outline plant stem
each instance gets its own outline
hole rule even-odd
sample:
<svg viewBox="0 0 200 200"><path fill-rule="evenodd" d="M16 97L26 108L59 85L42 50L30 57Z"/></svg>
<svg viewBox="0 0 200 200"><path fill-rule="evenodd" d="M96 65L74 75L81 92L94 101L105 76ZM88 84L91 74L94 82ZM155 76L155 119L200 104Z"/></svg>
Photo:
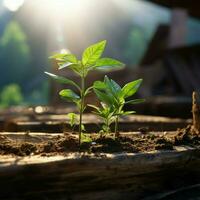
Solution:
<svg viewBox="0 0 200 200"><path fill-rule="evenodd" d="M110 120L106 119L106 134L109 134L109 121Z"/></svg>
<svg viewBox="0 0 200 200"><path fill-rule="evenodd" d="M79 127L79 147L81 144L81 140L82 126L82 118L84 107L84 103L85 93L84 95L85 91L85 79L83 75L81 78L81 99L80 112Z"/></svg>
<svg viewBox="0 0 200 200"><path fill-rule="evenodd" d="M120 117L116 116L115 123L115 140L118 135L118 122L119 118Z"/></svg>

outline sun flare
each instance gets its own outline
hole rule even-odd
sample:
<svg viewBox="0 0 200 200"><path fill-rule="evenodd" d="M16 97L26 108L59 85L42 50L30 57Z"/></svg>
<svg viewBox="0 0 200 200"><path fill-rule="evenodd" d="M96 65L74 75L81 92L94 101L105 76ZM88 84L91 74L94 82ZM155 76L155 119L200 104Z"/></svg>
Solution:
<svg viewBox="0 0 200 200"><path fill-rule="evenodd" d="M24 1L25 0L4 0L3 3L4 6L9 10L15 12L16 11L23 5Z"/></svg>

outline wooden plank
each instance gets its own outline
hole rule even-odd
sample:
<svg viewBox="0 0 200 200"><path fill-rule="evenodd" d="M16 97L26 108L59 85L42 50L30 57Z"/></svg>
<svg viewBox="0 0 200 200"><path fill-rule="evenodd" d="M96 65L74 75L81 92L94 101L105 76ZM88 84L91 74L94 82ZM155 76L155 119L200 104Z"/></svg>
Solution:
<svg viewBox="0 0 200 200"><path fill-rule="evenodd" d="M16 158L5 156L0 156L0 189L1 187L0 198L4 199L52 199L60 200L64 199L97 200L102 199L115 200L113 199L121 200L125 198L130 199L142 199L158 192L162 192L177 187L175 180L180 182L178 188L192 183L191 181L195 182L199 177L200 155L200 151L195 149L184 147L178 147L175 151L153 152L135 154L131 153L88 155L74 153L64 157L60 156L48 157L32 156L30 157Z"/></svg>
<svg viewBox="0 0 200 200"><path fill-rule="evenodd" d="M47 132L60 132L71 131L72 129L66 116L67 115L40 115L35 117L35 120L32 120L28 117L16 118L6 123L3 129L5 131L9 131L13 132L18 131L18 132L23 131L40 132L38 131ZM131 115L120 118L119 130L124 131L137 131L139 128L144 127L148 128L148 130L161 131L163 130L168 131L176 130L178 128L182 128L186 126L191 123L191 120L188 120L176 118L160 117L156 116L136 115ZM96 132L100 131L102 125L102 121L96 116L92 114L83 114L83 121L85 125L87 132ZM78 129L78 123L74 130L77 131ZM114 128L114 124L111 125L112 131Z"/></svg>

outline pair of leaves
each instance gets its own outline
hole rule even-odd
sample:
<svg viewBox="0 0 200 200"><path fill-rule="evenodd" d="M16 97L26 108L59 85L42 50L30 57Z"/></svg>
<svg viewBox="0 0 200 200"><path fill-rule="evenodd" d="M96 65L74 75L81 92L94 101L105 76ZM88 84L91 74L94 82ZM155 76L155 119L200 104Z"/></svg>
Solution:
<svg viewBox="0 0 200 200"><path fill-rule="evenodd" d="M102 41L98 43L92 45L85 49L82 56L82 64L86 66L91 65L93 66L101 56L105 48L106 44L106 40Z"/></svg>
<svg viewBox="0 0 200 200"><path fill-rule="evenodd" d="M96 81L93 86L94 88L94 90L98 98L102 101L109 104L114 102L114 100L118 102L124 102L125 99L132 96L136 93L140 86L142 82L142 79L139 79L126 84L122 89L114 80L110 79L106 76L105 75L104 82L100 81ZM136 99L138 100L133 100L126 102L129 103L140 103L145 100ZM111 94L113 95L110 95Z"/></svg>
<svg viewBox="0 0 200 200"><path fill-rule="evenodd" d="M104 40L102 41L97 43L90 46L84 50L82 57L82 64L87 67L88 66L92 66L92 69L105 70L109 70L115 68L120 68L124 67L124 64L121 62L117 60L110 58L101 58L102 55L105 49L106 45L106 40Z"/></svg>
<svg viewBox="0 0 200 200"><path fill-rule="evenodd" d="M92 105L88 105L88 106L93 108L96 110L92 113L94 113L100 117L100 119L101 117L103 121L102 130L100 131L101 135L103 133L109 133L110 131L110 127L111 123L115 120L114 113L111 109L113 108L107 106L107 105L102 103L101 105L103 106L99 107Z"/></svg>
<svg viewBox="0 0 200 200"><path fill-rule="evenodd" d="M98 99L108 105L114 111L113 115L119 116L124 115L126 115L134 113L134 111L130 111L126 112L123 111L123 106L126 104L134 104L144 102L144 99L137 99L126 101L126 98L130 97L136 93L140 86L142 81L142 79L139 79L126 84L122 89L114 80L110 79L106 76L105 77L103 82L100 81L96 81L93 86L93 87Z"/></svg>
<svg viewBox="0 0 200 200"><path fill-rule="evenodd" d="M111 110L111 107L109 107L105 104L102 103L102 107L98 107L90 104L88 106L96 110L97 111L92 112L94 113L101 117L102 118L103 118L107 119L112 117L114 112Z"/></svg>
<svg viewBox="0 0 200 200"><path fill-rule="evenodd" d="M111 79L110 79L106 76L105 75L104 82L100 81L96 81L93 85L94 91L96 94L99 100L106 103L107 105L111 106L115 104L118 104L119 99L118 97L121 90L121 88L116 82Z"/></svg>
<svg viewBox="0 0 200 200"><path fill-rule="evenodd" d="M84 50L81 61L78 60L74 54L55 54L49 58L54 59L58 61L59 69L62 69L68 67L74 71L76 73L81 76L87 75L88 71L95 69L104 70L110 70L114 68L120 67L124 67L124 64L117 60L110 58L100 58L102 55L104 51L106 44L106 40L99 42L90 46Z"/></svg>

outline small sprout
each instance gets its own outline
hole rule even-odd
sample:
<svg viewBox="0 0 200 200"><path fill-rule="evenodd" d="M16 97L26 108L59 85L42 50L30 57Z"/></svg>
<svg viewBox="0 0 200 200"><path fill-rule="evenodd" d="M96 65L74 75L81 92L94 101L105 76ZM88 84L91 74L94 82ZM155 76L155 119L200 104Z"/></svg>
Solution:
<svg viewBox="0 0 200 200"><path fill-rule="evenodd" d="M91 143L92 141L91 136L90 138L88 134L81 133L81 139L82 143Z"/></svg>
<svg viewBox="0 0 200 200"><path fill-rule="evenodd" d="M113 80L108 78L109 77L105 76L104 81L98 81L94 82L93 87L93 89L98 99L106 105L107 111L110 115L111 116L109 116L112 120L114 116L115 126L115 136L119 135L118 134L118 124L119 118L120 116L129 115L135 113L135 111L124 111L123 109L126 104L134 104L144 102L144 99L139 99L127 100L127 99L135 94L139 88L142 82L142 78L128 83L122 88ZM96 112L100 117L100 115L102 111L100 108L97 108L93 107L98 111Z"/></svg>
<svg viewBox="0 0 200 200"><path fill-rule="evenodd" d="M58 82L64 84L70 85L77 89L79 93L79 94L70 89L65 89L60 91L59 95L64 99L67 101L75 103L78 109L79 113L79 146L81 143L81 133L85 130L82 121L82 116L85 109L87 105L85 105L85 98L90 91L91 91L92 87L86 88L85 85L85 81L87 76L90 71L95 70L109 70L123 67L125 65L124 64L117 60L110 58L101 58L102 55L104 51L106 44L105 40L92 45L85 49L82 55L82 59L80 60L73 54L64 53L56 54L50 57L52 59L56 60L58 65L58 69L61 70L67 68L71 69L73 72L79 76L81 80L81 84L80 85L71 80L64 77L60 76L47 72L44 72Z"/></svg>
<svg viewBox="0 0 200 200"><path fill-rule="evenodd" d="M75 126L78 122L78 115L74 113L68 113L67 116L69 118L69 122L72 129L73 131Z"/></svg>
<svg viewBox="0 0 200 200"><path fill-rule="evenodd" d="M115 120L114 113L115 112L111 110L112 108L107 106L106 104L101 102L102 107L98 107L93 105L87 105L95 109L96 110L92 112L94 113L98 116L103 120L102 130L99 131L101 132L99 132L102 137L104 133L105 134L109 134L111 131L110 127L111 123Z"/></svg>

